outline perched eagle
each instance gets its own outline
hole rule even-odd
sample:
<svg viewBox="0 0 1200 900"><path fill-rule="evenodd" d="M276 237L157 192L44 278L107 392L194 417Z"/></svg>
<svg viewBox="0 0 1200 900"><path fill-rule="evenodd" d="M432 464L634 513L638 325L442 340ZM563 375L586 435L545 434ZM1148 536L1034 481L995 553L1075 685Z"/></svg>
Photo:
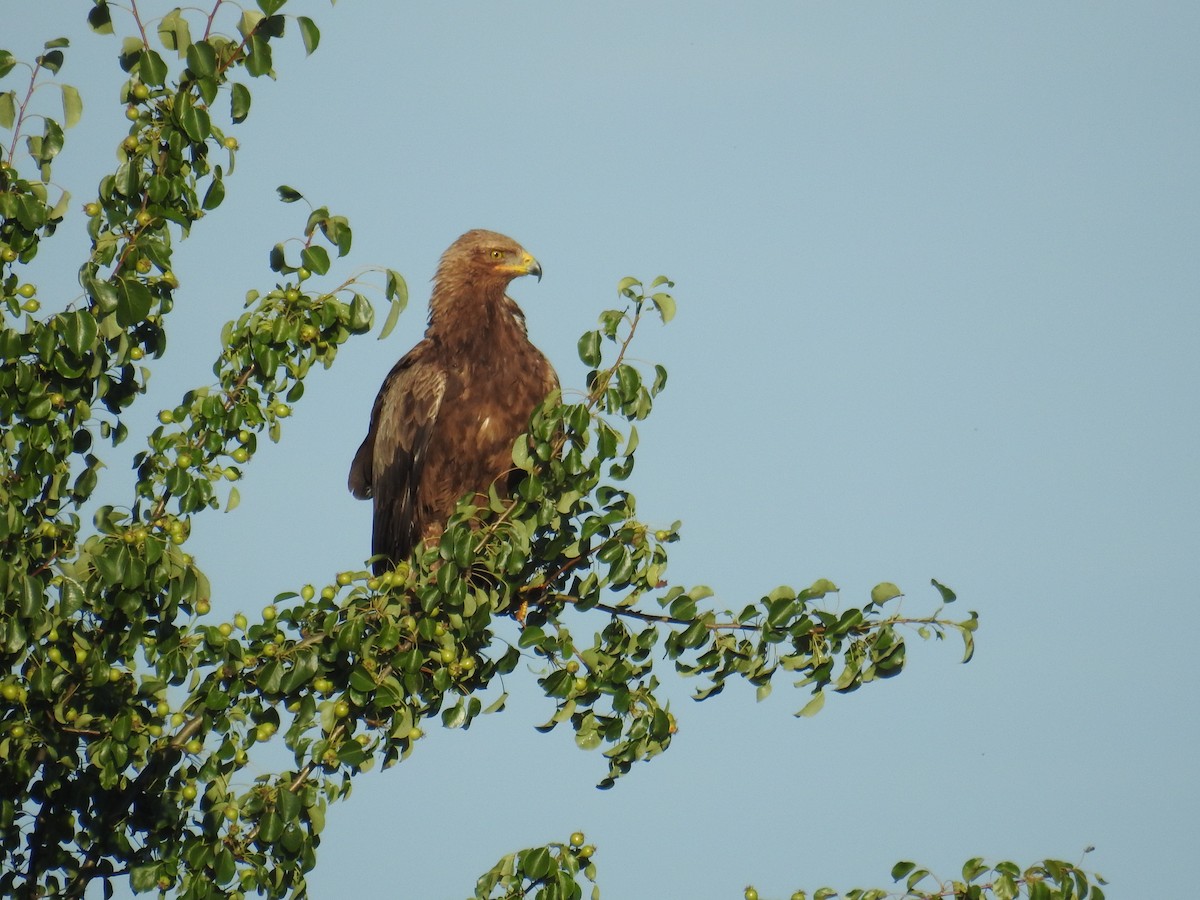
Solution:
<svg viewBox="0 0 1200 900"><path fill-rule="evenodd" d="M369 430L351 465L348 488L357 499L373 498L372 550L376 575L408 557L420 540L437 540L460 498L471 492L485 493L496 479L503 492L513 469L512 450L516 438L527 429L532 411L559 383L549 360L528 340L524 314L505 289L515 277L531 274L541 278L541 265L514 240L494 232L474 229L460 236L444 253L435 274L425 337L397 362L383 382L372 409Z"/></svg>

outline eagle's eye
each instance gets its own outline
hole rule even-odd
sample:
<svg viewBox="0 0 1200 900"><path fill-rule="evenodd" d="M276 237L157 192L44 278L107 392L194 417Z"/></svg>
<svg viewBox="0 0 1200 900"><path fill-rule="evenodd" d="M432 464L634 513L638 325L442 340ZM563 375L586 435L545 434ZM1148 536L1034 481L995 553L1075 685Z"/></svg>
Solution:
<svg viewBox="0 0 1200 900"><path fill-rule="evenodd" d="M497 249L490 250L490 255L493 260L499 260L503 258L503 252Z"/></svg>

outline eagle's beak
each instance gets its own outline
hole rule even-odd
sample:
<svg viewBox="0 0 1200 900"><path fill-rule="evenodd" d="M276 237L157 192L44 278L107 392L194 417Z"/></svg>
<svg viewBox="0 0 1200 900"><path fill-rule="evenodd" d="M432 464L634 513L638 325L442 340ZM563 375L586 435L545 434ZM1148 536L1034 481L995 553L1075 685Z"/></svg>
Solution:
<svg viewBox="0 0 1200 900"><path fill-rule="evenodd" d="M522 263L525 273L536 276L537 280L540 282L542 275L542 268L536 259L527 253L522 256Z"/></svg>

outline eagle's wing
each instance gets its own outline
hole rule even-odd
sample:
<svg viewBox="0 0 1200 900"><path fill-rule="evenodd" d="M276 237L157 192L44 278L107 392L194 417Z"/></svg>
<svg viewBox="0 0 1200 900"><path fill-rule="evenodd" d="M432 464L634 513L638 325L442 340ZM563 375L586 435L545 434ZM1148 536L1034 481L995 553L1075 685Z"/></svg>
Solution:
<svg viewBox="0 0 1200 900"><path fill-rule="evenodd" d="M419 521L418 495L429 442L435 428L446 384L446 373L433 358L430 344L422 342L399 361L385 379L373 406L369 431L354 459L349 473L349 488L355 497L374 499L372 553L396 561L403 560L417 543L425 524ZM376 562L377 572L387 567L385 562Z"/></svg>

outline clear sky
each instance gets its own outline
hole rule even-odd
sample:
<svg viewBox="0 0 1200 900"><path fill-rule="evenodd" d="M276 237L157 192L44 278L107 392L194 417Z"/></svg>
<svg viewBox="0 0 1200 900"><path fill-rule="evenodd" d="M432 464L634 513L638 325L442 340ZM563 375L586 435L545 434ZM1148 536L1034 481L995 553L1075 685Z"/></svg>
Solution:
<svg viewBox="0 0 1200 900"><path fill-rule="evenodd" d="M292 0L286 11L314 16L324 35L316 55L303 60L297 36L275 54L279 82L258 81L226 203L178 252L179 299L168 352L134 421L147 423L189 386L209 383L221 324L239 313L246 289L271 287L267 250L302 229L303 211L274 201L276 184L289 183L352 221L355 265L389 265L408 276L414 303L389 341L352 341L331 371L314 373L280 444L255 456L233 514L201 517L189 548L214 577L214 617L256 611L276 593L357 565L369 552L370 508L345 492L346 473L382 375L422 332L429 280L440 252L464 229L486 226L515 236L543 263L545 279L514 284L532 330L569 387L582 384L575 344L626 274L675 278L678 320L646 329L636 352L668 366L672 380L645 429L632 489L650 523L685 522L670 572L677 582L709 584L733 608L779 584L834 579L844 604L860 605L876 581L898 582L914 614L936 605L930 577L948 583L981 618L976 659L961 667L959 645L912 642L903 676L830 701L814 720L791 717L807 698L783 681L762 705L744 685L699 706L665 670L681 729L671 750L601 793L602 758L576 749L569 732L534 733L551 709L526 671L510 676L511 707L462 733L433 730L407 763L360 778L353 797L333 809L311 886L313 897L460 898L502 853L584 831L595 844L604 898L735 898L752 881L766 899L817 886L885 886L894 861L915 858L949 878L967 857L1079 859L1107 876L1113 897L1194 895L1200 795L1196 636L1200 515L1200 5L1193 2L658 2L413 4ZM86 111L55 174L74 191L76 213L33 272L42 299L74 296L85 203L123 135L115 40L87 34L84 3L7 0L0 44L27 59L59 33L73 37L63 78L83 89ZM113 503L138 440L112 456ZM142 0L146 16L171 8Z"/></svg>

